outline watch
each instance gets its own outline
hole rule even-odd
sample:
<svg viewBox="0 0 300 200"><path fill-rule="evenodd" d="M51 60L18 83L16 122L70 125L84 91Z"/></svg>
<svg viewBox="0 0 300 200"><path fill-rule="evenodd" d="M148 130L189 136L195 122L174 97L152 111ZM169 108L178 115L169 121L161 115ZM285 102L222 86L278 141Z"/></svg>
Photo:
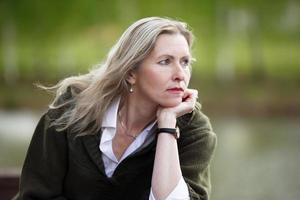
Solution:
<svg viewBox="0 0 300 200"><path fill-rule="evenodd" d="M157 134L158 132L158 134L161 133L166 133L171 134L176 138L174 139L178 139L180 136L180 131L178 127L178 126L175 128L158 128Z"/></svg>

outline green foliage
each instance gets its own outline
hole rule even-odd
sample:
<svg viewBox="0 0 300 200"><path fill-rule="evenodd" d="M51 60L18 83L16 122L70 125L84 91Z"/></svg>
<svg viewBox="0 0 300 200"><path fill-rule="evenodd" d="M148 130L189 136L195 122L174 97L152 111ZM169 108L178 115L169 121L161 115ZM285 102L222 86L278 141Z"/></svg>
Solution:
<svg viewBox="0 0 300 200"><path fill-rule="evenodd" d="M269 0L259 1L242 0L220 1L198 0L154 0L150 2L145 0L138 1L110 0L99 1L93 0L82 1L80 0L50 1L26 0L2 0L0 4L0 26L2 34L0 51L3 55L0 59L1 80L6 80L10 73L18 73L17 81L51 80L74 74L87 72L90 67L104 59L106 54L125 28L134 21L140 18L154 15L171 17L185 21L191 26L196 37L196 43L194 47L194 56L198 61L194 67L194 75L211 79L224 79L219 77L220 71L229 70L223 66L230 65L234 75L228 78L235 80L246 77L254 80L258 76L276 81L282 79L299 81L300 77L300 58L297 53L300 49L299 41L300 23L297 13L300 9L300 4L295 1L287 1L281 0L274 2ZM10 65L15 65L16 70L8 73Z"/></svg>

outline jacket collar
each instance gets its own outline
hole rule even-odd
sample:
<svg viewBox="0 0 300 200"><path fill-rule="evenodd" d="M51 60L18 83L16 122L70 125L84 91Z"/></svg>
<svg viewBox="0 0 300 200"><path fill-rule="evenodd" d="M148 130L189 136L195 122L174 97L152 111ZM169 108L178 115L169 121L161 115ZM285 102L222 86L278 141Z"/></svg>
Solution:
<svg viewBox="0 0 300 200"><path fill-rule="evenodd" d="M97 134L91 135L82 136L82 140L85 147L87 151L88 155L96 166L103 175L106 176L105 171L104 165L102 160L101 153L99 149L99 144L101 135L101 131L100 130Z"/></svg>

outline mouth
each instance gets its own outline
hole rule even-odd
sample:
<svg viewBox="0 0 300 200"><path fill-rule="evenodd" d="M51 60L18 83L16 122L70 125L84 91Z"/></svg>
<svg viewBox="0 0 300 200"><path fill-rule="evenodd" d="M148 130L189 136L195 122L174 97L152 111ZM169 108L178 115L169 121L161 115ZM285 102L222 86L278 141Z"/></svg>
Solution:
<svg viewBox="0 0 300 200"><path fill-rule="evenodd" d="M168 92L176 94L183 93L184 92L183 88L179 87L175 87L167 89Z"/></svg>

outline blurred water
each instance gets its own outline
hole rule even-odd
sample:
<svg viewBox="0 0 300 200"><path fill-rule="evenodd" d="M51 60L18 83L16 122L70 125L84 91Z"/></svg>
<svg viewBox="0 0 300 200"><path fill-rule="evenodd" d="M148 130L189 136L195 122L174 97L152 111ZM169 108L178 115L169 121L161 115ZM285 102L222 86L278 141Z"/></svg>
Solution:
<svg viewBox="0 0 300 200"><path fill-rule="evenodd" d="M37 123L40 114L28 110L18 111L6 111L0 110L0 169L4 169L13 168L19 171L22 165L32 134L35 127Z"/></svg>
<svg viewBox="0 0 300 200"><path fill-rule="evenodd" d="M212 165L212 186L213 184L212 200L222 200L226 199L235 200L298 200L300 196L300 192L299 188L300 184L300 161L298 153L300 152L300 119L275 118L271 119L243 118L217 118L211 119L214 129L218 136L218 147ZM29 111L11 112L0 111L0 169L15 169L19 173L33 131L41 114Z"/></svg>
<svg viewBox="0 0 300 200"><path fill-rule="evenodd" d="M232 118L230 119L223 119L215 120L215 131L218 135L218 146L212 166L213 189L212 200L222 200L226 199L235 200L283 200L298 200L300 197L300 160L299 156L300 148L300 119L288 119L284 118L278 119L236 119Z"/></svg>

